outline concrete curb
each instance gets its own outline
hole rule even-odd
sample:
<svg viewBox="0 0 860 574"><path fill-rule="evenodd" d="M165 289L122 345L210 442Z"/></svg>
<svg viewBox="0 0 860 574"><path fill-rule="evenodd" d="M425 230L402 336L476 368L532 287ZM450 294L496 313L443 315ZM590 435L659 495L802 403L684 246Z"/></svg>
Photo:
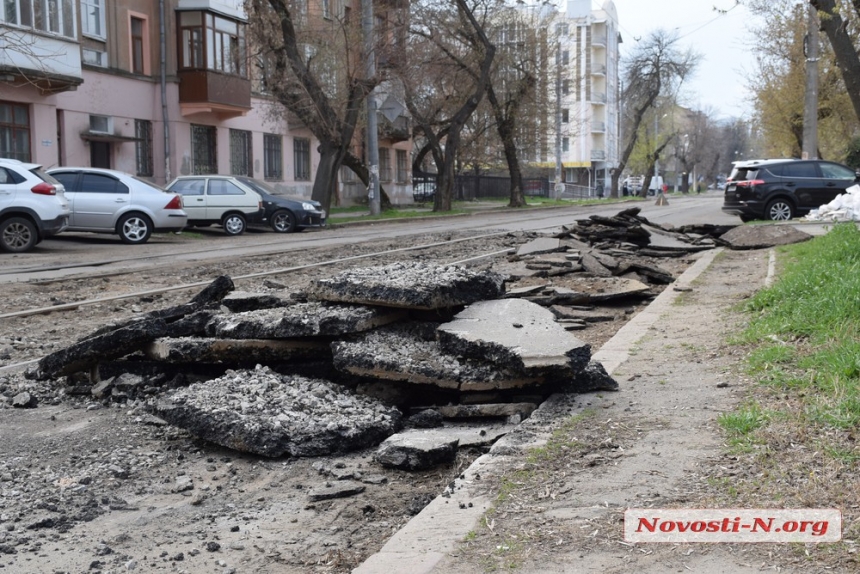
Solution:
<svg viewBox="0 0 860 574"><path fill-rule="evenodd" d="M412 574L430 574L470 531L478 527L487 510L491 508L493 501L482 486L482 477L497 475L509 465L501 463L519 459L529 449L544 445L550 434L534 431L542 424L571 414L570 395L554 395L542 404L518 429L499 440L488 453L476 459L444 493L436 498L402 528L378 551L353 570L353 574L390 574L394 572L408 572ZM699 259L618 332L592 358L601 362L610 374L628 359L634 346L672 305L679 295L707 269L723 249L719 248L702 253Z"/></svg>

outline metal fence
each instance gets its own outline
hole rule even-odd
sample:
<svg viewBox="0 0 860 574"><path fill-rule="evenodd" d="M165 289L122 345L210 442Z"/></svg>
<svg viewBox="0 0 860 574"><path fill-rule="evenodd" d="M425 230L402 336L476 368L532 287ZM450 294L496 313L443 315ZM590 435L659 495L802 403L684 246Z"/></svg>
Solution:
<svg viewBox="0 0 860 574"><path fill-rule="evenodd" d="M470 201L493 198L508 198L510 194L510 178L506 177L477 175L459 175L455 177L453 199L459 201ZM414 201L419 202L432 201L436 188L437 174L422 173L422 174L413 173L413 193ZM525 196L555 198L555 186L549 179L545 178L523 178L523 192ZM566 183L561 194L561 199L579 199L600 197L597 189L591 187Z"/></svg>

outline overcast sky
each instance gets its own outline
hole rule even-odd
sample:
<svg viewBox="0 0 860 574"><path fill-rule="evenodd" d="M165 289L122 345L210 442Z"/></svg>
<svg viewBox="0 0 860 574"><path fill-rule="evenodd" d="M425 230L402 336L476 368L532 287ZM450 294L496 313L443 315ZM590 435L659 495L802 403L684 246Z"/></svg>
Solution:
<svg viewBox="0 0 860 574"><path fill-rule="evenodd" d="M749 117L752 107L745 99L744 88L748 72L755 68L749 55L748 26L751 16L748 10L742 5L735 6L735 0L613 0L616 7L623 41L621 49L623 55L634 46L638 38L645 38L650 31L660 28L677 31L682 45L692 47L702 58L694 78L688 81L682 96L687 106L697 109L714 108L720 118ZM592 7L596 9L603 5L603 0L592 0ZM721 15L712 8L730 9L726 15Z"/></svg>

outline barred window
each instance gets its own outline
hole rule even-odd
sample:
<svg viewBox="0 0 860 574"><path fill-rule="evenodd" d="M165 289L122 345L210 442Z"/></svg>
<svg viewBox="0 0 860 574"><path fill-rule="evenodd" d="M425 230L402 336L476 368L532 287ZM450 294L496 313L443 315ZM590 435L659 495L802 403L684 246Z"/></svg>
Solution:
<svg viewBox="0 0 860 574"><path fill-rule="evenodd" d="M310 144L310 140L305 138L294 138L294 180L307 181L311 180Z"/></svg>
<svg viewBox="0 0 860 574"><path fill-rule="evenodd" d="M137 176L151 177L154 175L153 156L152 122L148 120L135 120L136 156Z"/></svg>
<svg viewBox="0 0 860 574"><path fill-rule="evenodd" d="M192 163L192 175L213 174L218 173L217 162L217 129L213 126L191 125Z"/></svg>
<svg viewBox="0 0 860 574"><path fill-rule="evenodd" d="M406 150L396 150L396 183L407 183L409 179L408 174L408 159Z"/></svg>
<svg viewBox="0 0 860 574"><path fill-rule="evenodd" d="M385 182L390 182L392 179L390 149L388 148L379 148L379 180Z"/></svg>
<svg viewBox="0 0 860 574"><path fill-rule="evenodd" d="M282 136L273 134L264 134L264 178L268 180L283 180L283 164L282 141Z"/></svg>
<svg viewBox="0 0 860 574"><path fill-rule="evenodd" d="M252 135L250 131L230 129L231 174L236 175L244 175L249 177L253 177L252 149Z"/></svg>
<svg viewBox="0 0 860 574"><path fill-rule="evenodd" d="M27 105L9 102L0 102L0 156L25 162L30 162L31 158L30 149L30 133L29 110Z"/></svg>

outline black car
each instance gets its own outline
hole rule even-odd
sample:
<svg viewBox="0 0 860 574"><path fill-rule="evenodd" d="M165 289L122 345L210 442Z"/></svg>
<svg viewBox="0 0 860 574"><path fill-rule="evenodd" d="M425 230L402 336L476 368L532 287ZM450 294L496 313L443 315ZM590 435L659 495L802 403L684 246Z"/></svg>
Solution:
<svg viewBox="0 0 860 574"><path fill-rule="evenodd" d="M248 177L234 176L236 180L259 194L262 200L263 208L258 220L250 220L250 224L262 224L270 226L275 232L282 233L294 232L309 228L320 228L326 225L326 214L319 202L312 200L287 196L267 184Z"/></svg>
<svg viewBox="0 0 860 574"><path fill-rule="evenodd" d="M834 162L819 160L770 159L736 162L726 183L722 212L740 216L742 222L757 219L778 220L788 220L807 213L830 202L860 180L854 169Z"/></svg>

